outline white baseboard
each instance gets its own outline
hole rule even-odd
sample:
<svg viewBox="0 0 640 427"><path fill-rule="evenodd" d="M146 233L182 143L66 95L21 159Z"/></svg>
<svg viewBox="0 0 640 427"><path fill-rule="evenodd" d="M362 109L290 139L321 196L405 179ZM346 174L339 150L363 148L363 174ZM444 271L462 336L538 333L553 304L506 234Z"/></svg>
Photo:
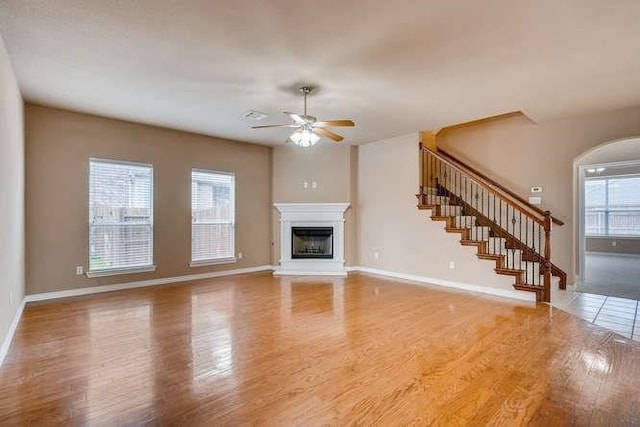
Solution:
<svg viewBox="0 0 640 427"><path fill-rule="evenodd" d="M270 264L261 266L222 271L204 273L147 280L109 285L75 289L28 295L24 298L26 302L32 302L86 295L115 291L136 288L169 284L195 280L212 278L272 270L273 268Z"/></svg>
<svg viewBox="0 0 640 427"><path fill-rule="evenodd" d="M11 324L8 330L0 348L0 367L2 365L11 345L14 336L25 306L25 299L23 299L15 314Z"/></svg>
<svg viewBox="0 0 640 427"><path fill-rule="evenodd" d="M451 281L440 279L389 271L359 266L351 268L351 271L357 271L372 274L391 277L425 284L434 285L497 296L525 301L536 302L536 295L532 292L501 289L487 286L477 285Z"/></svg>

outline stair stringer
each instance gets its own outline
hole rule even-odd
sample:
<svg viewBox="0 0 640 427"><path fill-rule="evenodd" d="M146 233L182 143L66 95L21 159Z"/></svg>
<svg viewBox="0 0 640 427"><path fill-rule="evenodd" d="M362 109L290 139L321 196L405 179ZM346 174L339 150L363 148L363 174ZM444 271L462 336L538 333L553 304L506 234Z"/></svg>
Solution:
<svg viewBox="0 0 640 427"><path fill-rule="evenodd" d="M484 293L495 293L490 290L500 290L500 295L509 294L518 299L531 300L531 293L527 290L514 288L514 282L512 276L496 274L494 266L483 261L480 257L476 256L478 252L478 247L483 245L477 243L459 244L464 239L466 230L462 229L458 230L451 228L449 233L442 233L442 222L447 226L448 217L431 216L438 209L434 206L418 205L419 210L425 210L425 220L430 218L434 221L426 221L427 233L434 235L438 234L440 239L447 239L449 243L441 252L442 256L438 259L430 259L429 262L447 266L450 260L456 263L455 270L466 269L472 273L466 274L464 278L460 277L459 272L454 272L450 275L441 274L437 276L452 280L470 284L470 286L486 288L488 292L480 291ZM475 285L480 281L481 285Z"/></svg>
<svg viewBox="0 0 640 427"><path fill-rule="evenodd" d="M506 255L501 255L491 254L487 249L488 241L472 239L478 235L469 228L458 227L455 223L455 216L447 215L452 212L451 206L455 206L460 209L464 207L456 204L449 204L448 200L456 200L455 196L451 197L440 197L432 204L420 203L425 201L425 198L417 195L418 201L418 209L431 211L430 218L434 221L445 223L445 230L449 233L454 233L460 236L460 244L464 247L468 247L475 248L475 254L478 259L494 261L495 265L494 272L502 276L506 276L512 278L511 284L514 289L521 291L532 292L536 294L536 301L544 301L544 287L536 285L530 285L526 283L525 277L531 277L531 273L527 276L522 270L506 265ZM475 216L481 223L476 225L487 227L483 223L485 218L481 216ZM527 270L526 261L523 261ZM453 209L456 213L459 209ZM491 233L495 230L491 227ZM427 198L433 200L431 196Z"/></svg>

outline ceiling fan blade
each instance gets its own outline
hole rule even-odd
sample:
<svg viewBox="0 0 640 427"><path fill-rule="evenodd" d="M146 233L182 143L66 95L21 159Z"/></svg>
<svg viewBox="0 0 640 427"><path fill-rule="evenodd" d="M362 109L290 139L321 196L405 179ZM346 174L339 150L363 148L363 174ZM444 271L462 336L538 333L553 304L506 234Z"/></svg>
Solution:
<svg viewBox="0 0 640 427"><path fill-rule="evenodd" d="M307 122L299 115L294 113L282 111L284 112L282 113L287 115L297 123L300 124L306 124Z"/></svg>
<svg viewBox="0 0 640 427"><path fill-rule="evenodd" d="M351 127L355 126L355 123L351 120L330 120L328 121L318 121L314 123L314 126L325 127L325 126L338 127Z"/></svg>
<svg viewBox="0 0 640 427"><path fill-rule="evenodd" d="M296 124L283 124L281 125L266 125L252 126L252 129L267 128L274 128L281 127L296 128L300 126Z"/></svg>
<svg viewBox="0 0 640 427"><path fill-rule="evenodd" d="M313 131L314 132L320 135L332 140L336 143L337 143L341 142L344 138L341 136L333 132L323 128L314 128Z"/></svg>

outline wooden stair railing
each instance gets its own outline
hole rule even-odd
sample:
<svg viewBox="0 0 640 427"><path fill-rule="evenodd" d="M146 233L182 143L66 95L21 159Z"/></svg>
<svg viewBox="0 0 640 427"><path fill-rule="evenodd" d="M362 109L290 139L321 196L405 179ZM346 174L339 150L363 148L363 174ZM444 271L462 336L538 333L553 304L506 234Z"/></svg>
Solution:
<svg viewBox="0 0 640 427"><path fill-rule="evenodd" d="M461 233L461 244L476 246L478 258L495 261L497 273L515 277L514 288L535 292L538 301L549 302L552 276L558 277L560 289L566 288L566 274L551 262L551 236L552 224L563 225L563 222L553 217L549 211L543 211L493 180L447 153L432 150L420 144L420 163L421 177L418 204L419 209L432 209L432 219L446 221L446 231Z"/></svg>
<svg viewBox="0 0 640 427"><path fill-rule="evenodd" d="M542 216L546 213L536 206L531 204L523 198L486 175L456 158L442 149L438 149L437 153L443 156L463 169L467 171L472 175L505 193L511 198L517 201L527 208L536 212ZM551 218L553 223L559 226L563 226L564 222L552 216Z"/></svg>

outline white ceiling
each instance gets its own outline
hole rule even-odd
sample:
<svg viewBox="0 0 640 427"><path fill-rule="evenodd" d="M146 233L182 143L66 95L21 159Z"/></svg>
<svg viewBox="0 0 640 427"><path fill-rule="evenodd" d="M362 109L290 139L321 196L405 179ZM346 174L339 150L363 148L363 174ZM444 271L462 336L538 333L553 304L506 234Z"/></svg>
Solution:
<svg viewBox="0 0 640 427"><path fill-rule="evenodd" d="M275 0L54 0L1 0L0 5L0 32L7 46L23 94L28 101L85 112L256 143L279 144L288 136L288 129L252 130L241 115L250 108L270 115L259 124L287 122L281 110L302 111L302 102L295 89L303 83L317 84L320 90L309 98L309 113L322 119L351 118L358 124L355 129L339 129L349 142L358 144L517 110L525 111L534 121L605 109L640 105L640 1L636 0Z"/></svg>

